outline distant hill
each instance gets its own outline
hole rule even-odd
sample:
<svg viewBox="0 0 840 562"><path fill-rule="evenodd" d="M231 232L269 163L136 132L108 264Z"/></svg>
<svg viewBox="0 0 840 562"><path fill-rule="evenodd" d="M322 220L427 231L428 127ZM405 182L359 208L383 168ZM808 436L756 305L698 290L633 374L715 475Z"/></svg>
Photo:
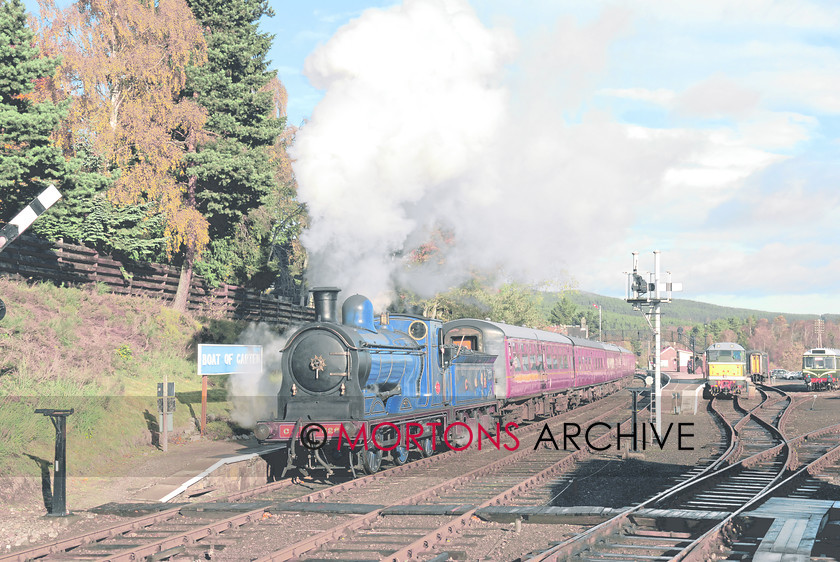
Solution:
<svg viewBox="0 0 840 562"><path fill-rule="evenodd" d="M779 316L784 316L788 322L803 320L814 320L816 315L783 313L722 306L684 299L674 299L672 303L662 305L662 326L679 326L707 324L716 320L732 318L746 319L751 316L757 319L765 318L771 320ZM583 291L571 291L567 293L568 298L582 309L597 304L602 307L602 321L604 330L623 329L641 329L647 327L647 323L642 314L632 309L631 305L620 298L609 297ZM544 294L542 305L546 316L561 297L560 293ZM826 315L825 319L837 323L840 319L840 315Z"/></svg>

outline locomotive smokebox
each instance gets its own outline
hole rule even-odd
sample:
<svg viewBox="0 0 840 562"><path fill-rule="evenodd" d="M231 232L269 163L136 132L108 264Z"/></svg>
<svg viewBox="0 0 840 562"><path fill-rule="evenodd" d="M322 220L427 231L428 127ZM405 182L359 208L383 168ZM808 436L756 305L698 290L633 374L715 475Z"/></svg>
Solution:
<svg viewBox="0 0 840 562"><path fill-rule="evenodd" d="M317 322L324 322L337 323L336 315L337 305L337 296L341 289L334 287L316 287L311 290L313 297L316 319Z"/></svg>

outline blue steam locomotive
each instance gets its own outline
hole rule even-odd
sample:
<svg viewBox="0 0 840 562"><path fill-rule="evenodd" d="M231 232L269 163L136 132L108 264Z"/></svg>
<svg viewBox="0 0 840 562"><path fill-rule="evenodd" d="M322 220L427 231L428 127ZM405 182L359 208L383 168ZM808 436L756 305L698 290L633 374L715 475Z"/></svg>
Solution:
<svg viewBox="0 0 840 562"><path fill-rule="evenodd" d="M259 421L254 433L261 442L286 442L287 469L324 470L329 474L342 467L372 473L379 470L385 453L396 464L406 463L412 450L425 457L442 447L465 448L484 434L499 447L500 431L521 420L556 413L618 389L623 380L632 376L636 364L632 353L618 346L488 321L463 319L444 324L439 320L404 314L383 314L375 318L371 301L357 294L344 301L339 322L336 314L338 288L326 287L313 290L316 320L293 333L281 353L282 381L277 400L277 419Z"/></svg>

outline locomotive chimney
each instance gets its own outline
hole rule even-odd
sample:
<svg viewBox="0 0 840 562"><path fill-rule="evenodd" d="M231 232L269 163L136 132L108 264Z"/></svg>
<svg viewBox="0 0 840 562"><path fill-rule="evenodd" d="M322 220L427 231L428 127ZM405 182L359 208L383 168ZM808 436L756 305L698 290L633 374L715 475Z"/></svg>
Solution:
<svg viewBox="0 0 840 562"><path fill-rule="evenodd" d="M329 322L336 323L337 296L341 289L334 287L316 287L311 290L313 297L316 319L317 322Z"/></svg>

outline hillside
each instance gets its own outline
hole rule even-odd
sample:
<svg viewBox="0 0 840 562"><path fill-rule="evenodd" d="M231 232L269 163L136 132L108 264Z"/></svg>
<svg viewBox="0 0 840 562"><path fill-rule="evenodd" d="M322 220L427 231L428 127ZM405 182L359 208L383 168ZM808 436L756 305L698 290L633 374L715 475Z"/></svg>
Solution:
<svg viewBox="0 0 840 562"><path fill-rule="evenodd" d="M0 476L19 476L32 478L2 478L1 500L39 492L41 471L53 463L55 432L49 418L33 412L36 408L75 409L68 419L68 463L76 476L109 476L112 464L151 450L157 451L156 385L166 375L176 387L175 440L193 439L198 434L194 419L200 411L200 381L196 375L195 342L233 342L245 325L219 320L201 322L172 310L158 300L109 294L95 284L82 288L62 288L43 283L28 284L0 278L0 296L6 302L7 314L0 322ZM209 418L208 431L211 437L227 437L238 428L231 422L224 377L213 378L208 403Z"/></svg>
<svg viewBox="0 0 840 562"><path fill-rule="evenodd" d="M673 299L672 303L662 305L662 326L681 326L710 323L716 320L735 318L742 320L750 318L772 320L783 315L788 322L815 320L815 315L763 311L743 308L733 308L684 299ZM608 297L583 291L570 291L566 295L582 309L598 303L602 308L602 319L605 329L643 329L648 325L640 312L633 311L631 305L620 298ZM552 292L543 298L542 308L547 314L562 295ZM837 323L840 319L840 315L826 315L825 320Z"/></svg>

